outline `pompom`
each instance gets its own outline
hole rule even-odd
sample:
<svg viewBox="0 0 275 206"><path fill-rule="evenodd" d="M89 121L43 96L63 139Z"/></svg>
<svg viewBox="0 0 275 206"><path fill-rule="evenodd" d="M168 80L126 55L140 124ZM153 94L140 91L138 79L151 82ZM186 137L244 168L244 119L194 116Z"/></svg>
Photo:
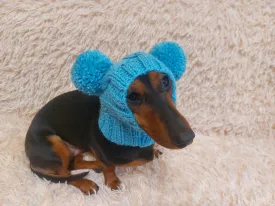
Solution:
<svg viewBox="0 0 275 206"><path fill-rule="evenodd" d="M167 66L172 72L176 80L180 79L186 69L186 57L183 50L177 43L173 42L163 42L156 45L151 49L150 53Z"/></svg>
<svg viewBox="0 0 275 206"><path fill-rule="evenodd" d="M112 64L111 60L105 55L101 52L97 50L91 50L84 52L78 56L74 64L72 69L71 74L72 81L76 88L86 94L91 95L99 95L102 91L103 78L106 73L111 66Z"/></svg>

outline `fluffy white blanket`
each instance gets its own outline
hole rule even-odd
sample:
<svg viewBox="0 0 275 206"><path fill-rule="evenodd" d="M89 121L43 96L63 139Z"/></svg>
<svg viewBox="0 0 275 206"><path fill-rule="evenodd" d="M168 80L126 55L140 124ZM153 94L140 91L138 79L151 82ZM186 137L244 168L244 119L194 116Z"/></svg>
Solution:
<svg viewBox="0 0 275 206"><path fill-rule="evenodd" d="M275 50L274 25L275 7L274 0L257 0L251 1L231 0L227 1L211 0L156 0L137 1L131 0L61 1L1 0L0 5L0 184L0 205L30 205L34 206L49 205L182 205L275 205L275 136L274 132L275 126L275 65L274 58ZM188 59L187 72L178 83L178 108L188 119L198 135L194 143L189 147L181 151L164 151L163 158L145 166L132 169L118 169L118 174L125 186L121 192L112 192L104 186L102 176L91 172L90 176L100 187L99 193L93 196L85 197L73 187L61 184L50 184L39 179L30 172L24 153L24 138L30 119L41 106L56 95L73 89L69 75L71 66L76 56L81 52L88 49L100 49L116 61L125 55L138 50L148 51L154 44L164 40L178 41L184 48Z"/></svg>

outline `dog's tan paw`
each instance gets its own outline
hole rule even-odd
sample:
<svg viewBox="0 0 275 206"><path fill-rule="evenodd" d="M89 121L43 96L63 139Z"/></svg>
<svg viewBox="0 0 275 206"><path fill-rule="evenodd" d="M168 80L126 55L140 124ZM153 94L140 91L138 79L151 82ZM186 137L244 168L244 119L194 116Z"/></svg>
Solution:
<svg viewBox="0 0 275 206"><path fill-rule="evenodd" d="M110 183L107 184L108 187L112 190L120 190L122 182L121 184L121 182L118 178L116 179Z"/></svg>
<svg viewBox="0 0 275 206"><path fill-rule="evenodd" d="M156 158L160 158L160 157L163 153L162 152L158 150L154 150L154 157Z"/></svg>
<svg viewBox="0 0 275 206"><path fill-rule="evenodd" d="M81 190L84 194L89 195L89 194L93 194L97 193L97 192L99 189L98 185L92 181L87 179L78 179L80 180L75 180L68 183L74 186Z"/></svg>

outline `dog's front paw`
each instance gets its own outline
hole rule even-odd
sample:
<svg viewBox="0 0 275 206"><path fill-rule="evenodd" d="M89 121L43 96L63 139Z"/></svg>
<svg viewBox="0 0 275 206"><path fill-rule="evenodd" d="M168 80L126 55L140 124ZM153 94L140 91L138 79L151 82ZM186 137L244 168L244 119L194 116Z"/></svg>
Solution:
<svg viewBox="0 0 275 206"><path fill-rule="evenodd" d="M121 182L118 178L116 179L110 183L107 184L108 187L112 190L120 190L122 182L121 184Z"/></svg>
<svg viewBox="0 0 275 206"><path fill-rule="evenodd" d="M92 181L87 179L77 179L79 180L75 180L68 183L80 189L84 194L89 195L97 193L97 192L99 189L98 185Z"/></svg>
<svg viewBox="0 0 275 206"><path fill-rule="evenodd" d="M162 152L158 150L154 150L154 157L156 158L160 158L160 157L163 153Z"/></svg>

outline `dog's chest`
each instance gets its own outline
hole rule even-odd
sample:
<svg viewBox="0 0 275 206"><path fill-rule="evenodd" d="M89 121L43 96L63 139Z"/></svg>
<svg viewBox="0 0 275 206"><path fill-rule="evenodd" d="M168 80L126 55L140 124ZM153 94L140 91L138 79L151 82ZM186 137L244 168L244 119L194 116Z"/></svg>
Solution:
<svg viewBox="0 0 275 206"><path fill-rule="evenodd" d="M138 166L146 163L147 162L152 161L154 157L154 152L153 147L139 148L133 148L129 147L125 148L121 147L115 152L113 150L113 152L108 154L108 160L112 162L114 164L122 166Z"/></svg>

